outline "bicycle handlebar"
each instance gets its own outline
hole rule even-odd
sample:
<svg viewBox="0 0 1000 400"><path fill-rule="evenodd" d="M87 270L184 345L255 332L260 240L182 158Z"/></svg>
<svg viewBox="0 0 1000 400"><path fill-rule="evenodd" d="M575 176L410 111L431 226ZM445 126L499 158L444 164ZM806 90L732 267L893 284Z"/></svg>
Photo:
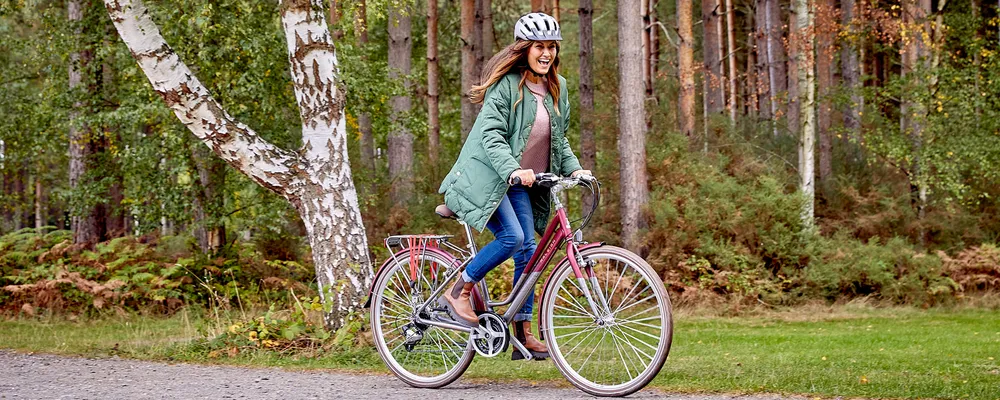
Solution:
<svg viewBox="0 0 1000 400"><path fill-rule="evenodd" d="M550 173L539 173L534 175L535 179L535 182L543 183L554 183L558 181L564 179L572 179L579 180L596 181L596 178L591 175L581 175L578 177L560 177L554 174ZM512 185L521 185L522 183L520 177L514 176L511 181Z"/></svg>

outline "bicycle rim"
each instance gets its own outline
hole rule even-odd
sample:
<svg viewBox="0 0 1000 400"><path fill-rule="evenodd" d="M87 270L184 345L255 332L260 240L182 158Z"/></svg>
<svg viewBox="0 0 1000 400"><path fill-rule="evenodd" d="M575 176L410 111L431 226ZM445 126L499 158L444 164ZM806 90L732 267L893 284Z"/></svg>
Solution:
<svg viewBox="0 0 1000 400"><path fill-rule="evenodd" d="M426 253L412 258L406 255L399 257L399 262L390 264L387 271L376 281L371 314L371 327L379 355L394 374L411 386L425 388L436 388L448 385L464 373L476 353L468 344L468 333L413 323L414 310L440 285L445 284L443 280L448 271L444 266L449 264L442 258L431 253ZM416 260L419 283L414 291L410 286L410 260ZM419 331L422 337L414 342L412 332Z"/></svg>
<svg viewBox="0 0 1000 400"><path fill-rule="evenodd" d="M641 389L653 379L661 368L669 352L672 338L672 323L669 299L662 282L649 265L632 253L618 247L605 246L595 249L584 250L581 255L586 263L592 263L597 284L607 300L605 308L599 294L590 290L593 283L589 279L581 284L568 263L561 264L554 273L551 284L546 288L544 314L545 338L554 362L565 377L584 392L600 396L625 396ZM592 308L583 290L590 291L597 309Z"/></svg>

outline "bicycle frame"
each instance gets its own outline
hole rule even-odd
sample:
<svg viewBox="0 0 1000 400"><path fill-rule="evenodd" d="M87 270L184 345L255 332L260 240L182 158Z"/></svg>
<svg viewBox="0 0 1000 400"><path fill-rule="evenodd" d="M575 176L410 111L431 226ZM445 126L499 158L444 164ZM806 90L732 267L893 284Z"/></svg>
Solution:
<svg viewBox="0 0 1000 400"><path fill-rule="evenodd" d="M592 271L579 263L583 260L579 255L580 250L603 245L603 243L595 243L579 245L574 239L566 211L558 196L561 191L576 184L557 183L550 189L555 210L555 215L548 225L518 282L514 286L505 300L495 302L491 300L485 281L480 281L473 292L473 302L477 311L493 311L494 307L509 306L502 317L508 325L524 304L529 295L563 243L567 244L565 257L557 266L568 261L581 288L588 288L587 280L594 277ZM397 262L405 253L414 251L431 252L447 261L451 269L442 282L449 282L459 274L478 252L474 240L472 229L463 222L468 242L468 253L453 245L448 246L463 253L464 261L438 248L428 248L423 245L402 249L386 261L376 274L376 281L391 262ZM472 328L460 324L420 317L418 311L412 317L419 323L467 332L471 332ZM446 285L441 285L415 310L426 310L444 292ZM599 316L598 307L589 290L582 290L594 314ZM516 338L512 338L511 343L526 356L530 354ZM605 301L604 294L597 289L600 301ZM398 238L427 235L405 235ZM370 294L365 306L370 305Z"/></svg>

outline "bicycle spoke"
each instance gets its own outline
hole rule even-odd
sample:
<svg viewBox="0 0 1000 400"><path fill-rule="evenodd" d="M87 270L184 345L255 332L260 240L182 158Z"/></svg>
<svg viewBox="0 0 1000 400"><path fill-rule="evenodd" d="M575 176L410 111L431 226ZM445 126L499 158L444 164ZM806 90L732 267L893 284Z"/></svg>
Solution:
<svg viewBox="0 0 1000 400"><path fill-rule="evenodd" d="M581 312L580 315L589 315L592 313L587 312L585 308L582 307L575 299L571 300L565 299L562 295L558 295L558 298L561 299L569 305L575 306L577 310Z"/></svg>
<svg viewBox="0 0 1000 400"><path fill-rule="evenodd" d="M669 301L661 287L662 283L651 268L626 250L610 247L584 250L584 259L591 269L583 288L574 278L573 271L565 265L556 271L556 286L546 292L544 320L553 348L553 360L557 366L574 384L590 394L602 396L621 396L629 394L647 384L661 368L670 342L669 337L663 337L669 329L669 315L663 313L662 307L669 307ZM606 304L595 304L598 315L594 316L584 295L593 294L593 302L601 303L601 293Z"/></svg>
<svg viewBox="0 0 1000 400"><path fill-rule="evenodd" d="M638 353L640 353L650 360L654 357L648 354L644 351L633 345L632 341L633 340L645 345L655 352L656 351L656 347L626 332L617 326L612 329L617 329L623 336L628 338L632 340L627 340L624 338L621 340L630 346L635 353L638 358ZM640 361L643 359L639 356Z"/></svg>
<svg viewBox="0 0 1000 400"><path fill-rule="evenodd" d="M613 343L624 368L625 368L630 380L634 378L630 369L628 366L630 362L626 362L622 351L622 347L619 343L617 338L612 331L610 332L612 339Z"/></svg>

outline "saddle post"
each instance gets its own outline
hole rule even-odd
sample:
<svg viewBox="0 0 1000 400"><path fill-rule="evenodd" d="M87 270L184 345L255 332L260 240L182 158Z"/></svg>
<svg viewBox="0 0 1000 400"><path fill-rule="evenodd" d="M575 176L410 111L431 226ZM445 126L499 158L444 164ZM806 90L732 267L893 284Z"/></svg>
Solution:
<svg viewBox="0 0 1000 400"><path fill-rule="evenodd" d="M472 229L468 224L463 221L459 221L465 231L467 239L468 247L471 257L475 257L478 251L477 247L475 243ZM479 291L482 296L487 309L490 310L489 302L491 301L485 279L478 281L477 284Z"/></svg>

